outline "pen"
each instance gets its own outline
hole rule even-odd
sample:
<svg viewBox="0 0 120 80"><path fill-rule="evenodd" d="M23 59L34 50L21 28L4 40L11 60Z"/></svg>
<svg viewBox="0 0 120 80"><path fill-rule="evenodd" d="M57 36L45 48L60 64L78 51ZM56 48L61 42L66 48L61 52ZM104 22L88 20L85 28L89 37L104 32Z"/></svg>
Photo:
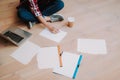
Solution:
<svg viewBox="0 0 120 80"><path fill-rule="evenodd" d="M76 68L73 75L73 79L75 79L76 76L80 65L81 64L82 56L81 54L79 57L79 60L78 60Z"/></svg>

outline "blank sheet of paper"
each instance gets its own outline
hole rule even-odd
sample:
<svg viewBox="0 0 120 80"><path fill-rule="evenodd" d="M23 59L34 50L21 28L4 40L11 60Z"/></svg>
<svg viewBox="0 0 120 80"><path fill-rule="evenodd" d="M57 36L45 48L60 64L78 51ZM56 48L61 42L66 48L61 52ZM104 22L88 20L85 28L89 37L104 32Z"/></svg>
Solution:
<svg viewBox="0 0 120 80"><path fill-rule="evenodd" d="M11 54L12 57L18 61L23 64L28 64L36 54L38 51L39 48L40 50L40 47L36 45L31 42L28 41L26 42L18 48L15 52Z"/></svg>
<svg viewBox="0 0 120 80"><path fill-rule="evenodd" d="M40 34L42 36L47 38L56 42L60 42L66 35L67 33L60 30L60 32L56 34L51 33L48 29L44 29Z"/></svg>
<svg viewBox="0 0 120 80"><path fill-rule="evenodd" d="M64 51L62 55L63 67L57 67L53 69L53 72L56 73L63 75L68 77L73 78L74 72L76 68L77 63L79 58L79 55L71 53L65 52Z"/></svg>
<svg viewBox="0 0 120 80"><path fill-rule="evenodd" d="M78 47L77 48L78 52L88 53L93 54L106 54L107 53L105 40L101 39L78 39Z"/></svg>
<svg viewBox="0 0 120 80"><path fill-rule="evenodd" d="M58 51L57 47L44 47L46 48L42 48L40 49L38 54L37 55L37 60L39 69L44 69L58 67L59 65L59 58Z"/></svg>

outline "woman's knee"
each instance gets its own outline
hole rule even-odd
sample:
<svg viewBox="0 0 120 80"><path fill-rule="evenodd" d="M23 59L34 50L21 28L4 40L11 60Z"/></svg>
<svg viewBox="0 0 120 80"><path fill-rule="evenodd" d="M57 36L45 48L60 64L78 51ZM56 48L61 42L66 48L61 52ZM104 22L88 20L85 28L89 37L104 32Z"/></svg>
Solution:
<svg viewBox="0 0 120 80"><path fill-rule="evenodd" d="M27 10L25 9L19 9L17 13L19 18L24 21L26 22L31 21L33 21L34 22L38 20L34 17L36 16L33 16L33 14Z"/></svg>
<svg viewBox="0 0 120 80"><path fill-rule="evenodd" d="M26 16L26 11L24 9L20 8L19 8L17 12L18 17L22 19L24 19Z"/></svg>
<svg viewBox="0 0 120 80"><path fill-rule="evenodd" d="M57 4L58 2L57 6L59 9L60 10L64 8L64 2L61 0L56 0L58 1Z"/></svg>

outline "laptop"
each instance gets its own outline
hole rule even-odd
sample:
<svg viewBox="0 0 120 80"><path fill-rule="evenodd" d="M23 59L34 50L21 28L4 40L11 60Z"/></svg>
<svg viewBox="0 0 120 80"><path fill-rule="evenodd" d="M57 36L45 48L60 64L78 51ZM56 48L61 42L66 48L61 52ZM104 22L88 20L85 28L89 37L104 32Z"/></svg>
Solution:
<svg viewBox="0 0 120 80"><path fill-rule="evenodd" d="M0 36L4 38L5 39L6 39L17 46L19 46L27 40L32 34L26 31L16 27L10 27L8 28L2 32L1 31Z"/></svg>

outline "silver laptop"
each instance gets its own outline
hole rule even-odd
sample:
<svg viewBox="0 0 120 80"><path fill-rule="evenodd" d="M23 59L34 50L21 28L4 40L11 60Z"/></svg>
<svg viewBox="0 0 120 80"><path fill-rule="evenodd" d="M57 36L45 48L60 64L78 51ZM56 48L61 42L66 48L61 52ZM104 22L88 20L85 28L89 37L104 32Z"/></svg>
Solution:
<svg viewBox="0 0 120 80"><path fill-rule="evenodd" d="M3 38L8 40L14 44L18 46L25 42L32 34L26 31L16 27L10 27L8 28L2 32L0 34L1 38L2 36Z"/></svg>

